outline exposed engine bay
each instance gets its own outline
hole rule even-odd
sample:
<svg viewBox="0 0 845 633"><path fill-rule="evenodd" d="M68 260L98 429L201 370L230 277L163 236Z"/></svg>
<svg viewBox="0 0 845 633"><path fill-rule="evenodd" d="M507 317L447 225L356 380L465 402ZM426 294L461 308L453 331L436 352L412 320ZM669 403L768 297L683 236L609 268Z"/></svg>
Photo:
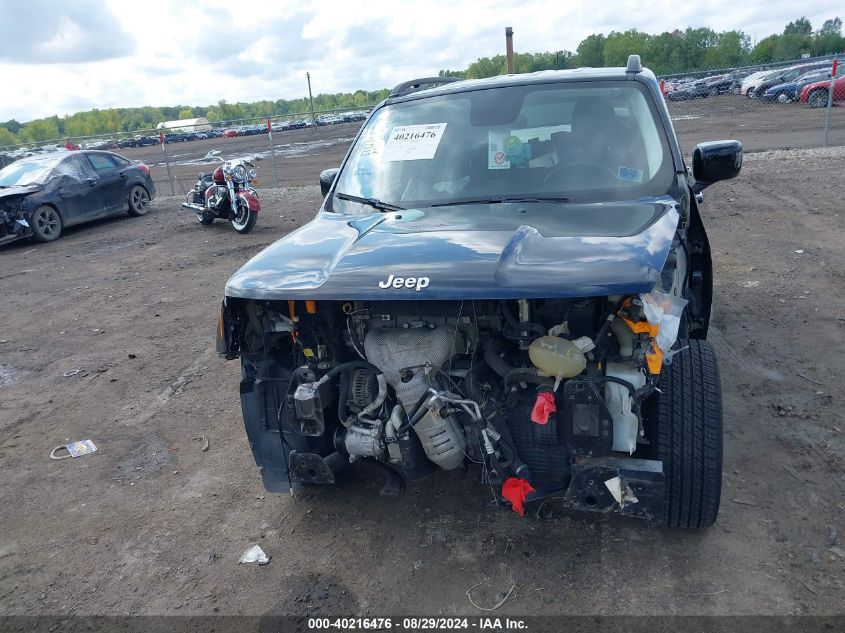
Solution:
<svg viewBox="0 0 845 633"><path fill-rule="evenodd" d="M229 300L220 334L224 348L242 358L241 399L249 437L267 489L283 493L301 483L334 483L337 472L362 459L377 465L386 478L382 494L398 493L407 481L422 480L438 469L455 470L469 463L480 464L483 482L497 488L512 477L529 483L537 497L569 487L580 495L571 502L594 510L602 507L602 495L624 506L624 494L636 500L635 489L608 490L588 481L596 466L637 470L641 461L647 473L656 470L650 456L645 404L655 389L662 365L669 362L685 301L656 291L648 294L577 299L529 299L502 301L273 301ZM649 514L646 505L631 513Z"/></svg>

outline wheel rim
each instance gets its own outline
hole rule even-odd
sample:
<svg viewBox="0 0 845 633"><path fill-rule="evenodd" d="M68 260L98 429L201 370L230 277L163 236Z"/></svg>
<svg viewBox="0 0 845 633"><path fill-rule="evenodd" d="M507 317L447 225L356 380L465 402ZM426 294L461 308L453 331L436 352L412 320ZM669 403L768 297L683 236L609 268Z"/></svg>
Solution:
<svg viewBox="0 0 845 633"><path fill-rule="evenodd" d="M36 224L41 235L48 238L56 235L59 224L59 219L55 211L50 208L40 210L36 217Z"/></svg>
<svg viewBox="0 0 845 633"><path fill-rule="evenodd" d="M147 209L149 202L149 196L143 188L135 187L132 192L131 197L133 208L137 211L144 211Z"/></svg>
<svg viewBox="0 0 845 633"><path fill-rule="evenodd" d="M815 107L821 107L826 96L822 93L817 91L811 94L810 99L810 103Z"/></svg>
<svg viewBox="0 0 845 633"><path fill-rule="evenodd" d="M232 224L237 228L243 228L247 225L249 217L249 212L248 208L244 205L238 205L238 212L235 217L231 220Z"/></svg>
<svg viewBox="0 0 845 633"><path fill-rule="evenodd" d="M787 93L784 92L780 92L777 98L778 102L782 103L786 103L789 99Z"/></svg>

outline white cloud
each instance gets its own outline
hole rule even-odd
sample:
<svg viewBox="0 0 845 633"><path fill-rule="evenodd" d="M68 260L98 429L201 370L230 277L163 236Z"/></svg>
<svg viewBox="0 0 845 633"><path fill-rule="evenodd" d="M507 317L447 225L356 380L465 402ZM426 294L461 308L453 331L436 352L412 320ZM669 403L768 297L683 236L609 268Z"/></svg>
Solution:
<svg viewBox="0 0 845 633"><path fill-rule="evenodd" d="M50 28L33 27L32 14L46 0L0 0L3 33L27 44L16 58L8 40L0 53L0 70L11 88L0 92L0 120L15 118L22 121L53 114L64 115L81 109L148 105L210 105L222 99L232 102L307 96L306 71L310 71L314 93L389 87L410 77L431 75L444 68L459 69L478 58L504 52L504 26L514 27L516 51L574 50L589 33L636 28L654 33L692 25L724 30L738 28L758 39L782 30L786 23L805 13L815 26L843 11L831 0L816 0L810 8L783 1L749 0L744 3L717 0L701 5L671 1L598 3L588 0L526 0L520 3L491 0L485 3L437 0L348 1L328 0L310 4L261 0L239 3L228 0L148 0L141 5L120 0L77 0L60 6L50 2Z"/></svg>

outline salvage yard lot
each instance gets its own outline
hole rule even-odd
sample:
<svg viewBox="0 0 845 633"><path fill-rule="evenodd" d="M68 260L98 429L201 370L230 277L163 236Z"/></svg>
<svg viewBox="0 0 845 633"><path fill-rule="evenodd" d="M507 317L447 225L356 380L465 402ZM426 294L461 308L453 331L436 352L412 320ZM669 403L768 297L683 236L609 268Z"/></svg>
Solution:
<svg viewBox="0 0 845 633"><path fill-rule="evenodd" d="M167 145L172 177L176 182L176 193L184 194L195 182L198 171L210 171L216 159L204 159L209 151L220 151L223 158L260 155L263 159L258 163L260 187L295 184L300 182L315 183L320 170L339 165L361 124L354 122L335 125L273 133L273 141L277 158L277 167L274 173L268 136L264 135L229 138L218 138ZM690 101L667 103L682 148L690 151L696 142L721 138L740 139L746 152L785 147L810 147L821 144L826 111L810 109L803 104L780 105L760 102L736 95L723 95ZM170 193L163 153L159 145L141 148L118 150L128 158L141 160L149 165L160 194ZM845 146L845 107L834 107L831 114L830 143Z"/></svg>
<svg viewBox="0 0 845 633"><path fill-rule="evenodd" d="M69 230L59 242L43 245L22 243L0 250L0 523L0 603L5 614L301 614L305 615L480 614L466 599L468 588L478 604L491 605L515 583L517 587L496 614L845 614L845 489L842 430L845 326L842 149L748 154L741 178L706 190L704 212L714 254L716 287L710 338L720 360L725 402L725 460L722 511L714 528L700 532L670 531L655 525L614 517L567 515L552 500L525 519L493 506L478 483L479 471L439 472L398 499L379 498L380 476L359 468L335 488L310 489L294 498L264 494L243 430L238 399L239 364L218 360L212 347L216 315L226 278L261 248L308 220L318 205L317 172L338 162L346 146L339 144L324 155L285 164L285 182L309 184L263 191L261 216L254 232L241 237L223 222L204 228L178 209L181 197L159 197L148 217L107 221ZM97 454L59 461L48 459L53 446L88 437L99 447ZM273 558L268 566L238 565L238 555L257 542Z"/></svg>

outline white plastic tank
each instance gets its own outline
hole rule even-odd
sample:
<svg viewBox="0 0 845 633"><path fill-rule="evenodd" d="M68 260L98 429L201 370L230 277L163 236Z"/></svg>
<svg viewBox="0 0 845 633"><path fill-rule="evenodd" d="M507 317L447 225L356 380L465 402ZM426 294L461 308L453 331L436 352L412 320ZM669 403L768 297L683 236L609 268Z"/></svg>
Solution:
<svg viewBox="0 0 845 633"><path fill-rule="evenodd" d="M633 400L628 389L624 386L617 383L607 382L604 387L604 396L606 405L613 419L613 441L612 450L632 454L636 447L639 424L638 418L632 411ZM620 363L607 363L606 375L622 379L630 383L637 389L644 387L646 379L642 371L635 367Z"/></svg>

